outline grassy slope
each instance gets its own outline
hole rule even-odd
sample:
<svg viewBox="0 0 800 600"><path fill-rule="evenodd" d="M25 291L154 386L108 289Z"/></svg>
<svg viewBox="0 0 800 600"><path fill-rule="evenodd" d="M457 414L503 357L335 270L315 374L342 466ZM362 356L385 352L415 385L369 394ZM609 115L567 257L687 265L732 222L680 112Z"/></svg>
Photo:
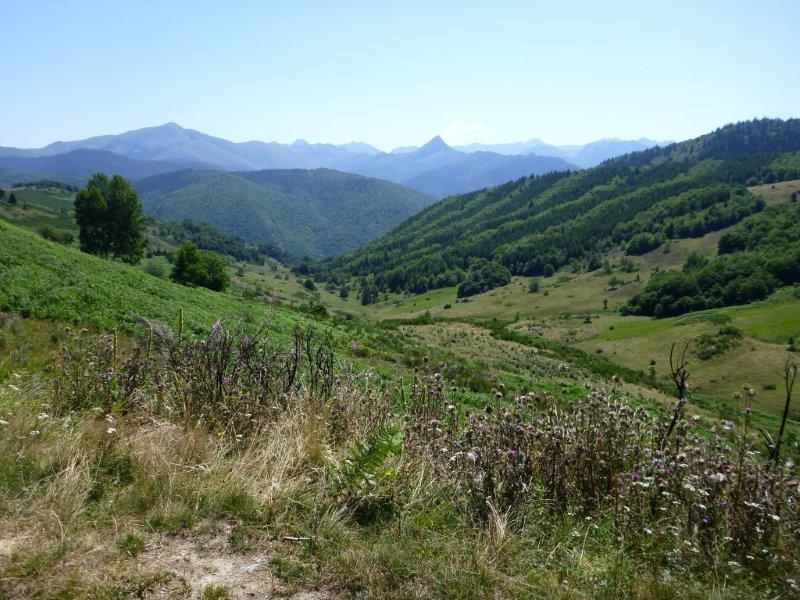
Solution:
<svg viewBox="0 0 800 600"><path fill-rule="evenodd" d="M77 228L71 217L74 200L74 195L65 191L52 189L45 190L25 188L15 188L13 192L18 201L16 206L10 205L5 201L0 201L0 217L9 220L22 227L37 230L47 227L59 232L72 232L77 238Z"/></svg>
<svg viewBox="0 0 800 600"><path fill-rule="evenodd" d="M5 223L0 223L0 310L31 315L36 318L94 325L108 330L120 327L127 330L135 330L140 317L175 324L180 307L184 309L184 323L188 331L204 331L219 318L225 317L248 320L271 320L280 325L287 325L292 318L284 311L260 303L244 301L236 296L180 286L147 274L137 268L89 256L77 250L46 241L33 233Z"/></svg>

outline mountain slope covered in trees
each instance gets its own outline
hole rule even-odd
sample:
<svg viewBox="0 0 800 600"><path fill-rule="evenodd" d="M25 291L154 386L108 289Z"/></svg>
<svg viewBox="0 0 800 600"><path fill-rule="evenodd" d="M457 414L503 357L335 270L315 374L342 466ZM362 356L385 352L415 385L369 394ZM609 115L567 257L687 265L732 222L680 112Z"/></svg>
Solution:
<svg viewBox="0 0 800 600"><path fill-rule="evenodd" d="M761 120L733 124L690 141L627 155L589 170L524 178L490 189L447 199L413 217L388 234L356 252L319 264L320 276L334 279L361 278L381 290L419 292L464 282L473 260L486 259L516 275L540 276L569 265L580 270L598 268L603 253L620 247L634 254L645 235L652 237L655 247L671 237L692 237L727 227L763 209L763 205L743 187L748 184L800 178L800 120Z"/></svg>
<svg viewBox="0 0 800 600"><path fill-rule="evenodd" d="M271 245L295 256L328 256L353 249L368 242L433 202L432 198L390 182L324 169L312 170L273 170L231 173L208 171L184 171L162 175L140 181L136 184L147 214L164 221L192 220L199 223L207 223L248 240Z"/></svg>

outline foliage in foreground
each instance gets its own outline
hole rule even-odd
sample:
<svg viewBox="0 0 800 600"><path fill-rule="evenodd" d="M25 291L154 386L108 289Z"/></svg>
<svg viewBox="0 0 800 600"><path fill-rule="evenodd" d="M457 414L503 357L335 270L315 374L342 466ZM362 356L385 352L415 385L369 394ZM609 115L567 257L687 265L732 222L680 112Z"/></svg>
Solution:
<svg viewBox="0 0 800 600"><path fill-rule="evenodd" d="M371 375L338 364L325 337L299 330L289 348L262 336L240 335L218 323L206 339L188 340L172 335L146 337L138 348L122 353L113 335L93 338L81 333L67 343L56 364L54 386L18 380L0 390L0 529L20 532L13 556L0 564L0 591L9 597L104 597L112 590L148 590L158 580L183 599L194 591L174 573L149 572L140 555L154 531L184 535L225 522L233 527L228 543L232 554L292 539L280 551L276 572L298 583L373 597L684 597L772 597L797 593L800 523L797 472L791 464L771 465L752 442L746 411L740 426L689 419L670 427L667 418L632 405L619 390L587 387L584 399L568 406L545 394L523 394L508 402L501 397L482 411L460 405L439 374L418 375L408 392L385 388ZM97 548L98 537L114 542Z"/></svg>

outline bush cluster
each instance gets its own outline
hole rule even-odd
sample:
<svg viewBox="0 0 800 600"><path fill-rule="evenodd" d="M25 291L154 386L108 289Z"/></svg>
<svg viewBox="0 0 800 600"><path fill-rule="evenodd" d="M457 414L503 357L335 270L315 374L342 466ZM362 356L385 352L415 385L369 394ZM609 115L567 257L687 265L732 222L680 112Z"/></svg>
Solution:
<svg viewBox="0 0 800 600"><path fill-rule="evenodd" d="M198 249L193 242L187 241L182 244L176 253L171 278L175 282L187 285L203 287L216 291L224 291L230 283L230 279L226 269L227 265L225 258L217 253Z"/></svg>

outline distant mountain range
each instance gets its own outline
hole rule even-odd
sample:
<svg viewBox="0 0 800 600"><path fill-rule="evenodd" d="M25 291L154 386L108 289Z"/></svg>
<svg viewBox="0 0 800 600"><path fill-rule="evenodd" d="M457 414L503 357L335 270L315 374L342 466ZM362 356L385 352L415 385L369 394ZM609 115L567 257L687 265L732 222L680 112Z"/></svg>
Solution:
<svg viewBox="0 0 800 600"><path fill-rule="evenodd" d="M367 144L355 143L338 146L329 144L311 144L303 140L298 140L291 144L267 143L255 141L236 143L179 126L176 122L135 130L116 135L107 135L69 142L56 142L39 149L0 148L0 158L11 157L50 157L81 149L101 150L139 160L175 162L185 165L205 165L224 170L247 170L332 167L346 163L356 157L366 157L381 153Z"/></svg>
<svg viewBox="0 0 800 600"><path fill-rule="evenodd" d="M504 155L521 155L533 153L561 158L583 168L590 168L598 165L605 161L628 153L641 151L657 146L670 145L670 141L656 141L645 138L635 140L605 139L596 141L582 145L552 145L537 139L521 142L501 144L473 144L457 147L458 150L465 152L491 152Z"/></svg>
<svg viewBox="0 0 800 600"><path fill-rule="evenodd" d="M0 185L10 185L22 181L47 178L73 184L82 184L93 174L99 172L121 175L132 180L140 179L162 173L185 169L190 163L174 162L158 160L139 160L104 150L88 149L74 149L61 154L37 156L28 155L22 156L0 156ZM194 164L195 168L203 165Z"/></svg>
<svg viewBox="0 0 800 600"><path fill-rule="evenodd" d="M309 143L301 139L290 144L251 142L236 143L169 123L161 126L67 142L57 142L38 149L0 148L0 185L40 179L52 179L80 185L96 172L122 175L135 183L147 213L162 220L190 220L207 223L244 239L269 243L294 256L328 257L359 248L441 198L498 185L532 175L574 170L579 165L636 149L650 141L624 142L611 140L579 147L560 148L539 142L453 149L438 135L421 147L406 148L387 153L360 141L341 145Z"/></svg>
<svg viewBox="0 0 800 600"><path fill-rule="evenodd" d="M164 221L191 220L210 224L221 230L248 240L271 244L293 256L325 257L352 250L377 237L434 202L434 198L393 183L327 169L303 170L298 169L233 172L186 170L157 175L135 182L147 214Z"/></svg>
<svg viewBox="0 0 800 600"><path fill-rule="evenodd" d="M71 142L56 142L39 149L0 148L0 181L18 177L48 176L75 183L96 171L115 172L134 179L186 168L231 171L247 171L273 169L307 169L326 168L388 180L439 197L475 190L525 176L590 166L614 156L654 145L650 140L623 141L607 140L581 146L552 146L536 140L523 143L452 148L437 136L421 147L397 149L388 154L368 144L357 142L340 145L310 143L300 139L290 144L254 141L237 143L181 127L174 122L115 135L105 135Z"/></svg>

